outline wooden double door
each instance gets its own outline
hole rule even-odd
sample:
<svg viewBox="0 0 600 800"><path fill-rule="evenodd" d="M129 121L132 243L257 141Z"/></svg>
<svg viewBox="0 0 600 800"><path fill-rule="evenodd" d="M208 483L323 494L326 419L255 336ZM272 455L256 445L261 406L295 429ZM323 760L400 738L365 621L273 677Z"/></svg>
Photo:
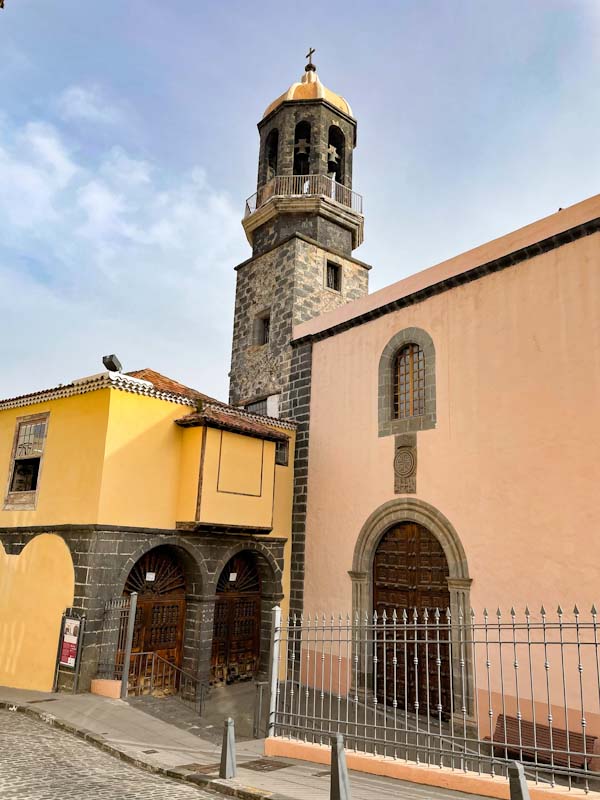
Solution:
<svg viewBox="0 0 600 800"><path fill-rule="evenodd" d="M252 678L258 669L260 650L260 627L261 605L260 579L253 554L249 552L243 552L231 559L225 567L218 580L215 607L211 668L213 680L228 683Z"/></svg>
<svg viewBox="0 0 600 800"><path fill-rule="evenodd" d="M138 593L137 605L132 648L132 660L130 670L130 684L139 690L150 683L150 675L154 675L153 688L171 691L177 690L177 673L164 665L160 668L153 667L152 659L138 655L142 653L154 654L175 667L181 667L186 610L184 570L176 557L167 547L160 547L146 553L135 565L126 581L125 594ZM125 641L122 633L119 638Z"/></svg>
<svg viewBox="0 0 600 800"><path fill-rule="evenodd" d="M398 525L386 532L376 550L373 569L374 609L380 618L385 611L387 619L384 642L381 628L378 629L377 649L379 673L375 690L379 699L391 705L395 698L399 706L413 712L417 707L420 713L437 714L441 704L443 716L448 716L451 708L450 687L451 656L446 613L451 602L448 587L449 568L444 552L437 538L421 525L407 522ZM396 626L392 622L394 610L397 616ZM436 608L439 612L439 625L436 625ZM424 617L425 610L429 616L426 625ZM407 617L405 624L403 614L405 610ZM415 609L417 613L417 624L414 618Z"/></svg>

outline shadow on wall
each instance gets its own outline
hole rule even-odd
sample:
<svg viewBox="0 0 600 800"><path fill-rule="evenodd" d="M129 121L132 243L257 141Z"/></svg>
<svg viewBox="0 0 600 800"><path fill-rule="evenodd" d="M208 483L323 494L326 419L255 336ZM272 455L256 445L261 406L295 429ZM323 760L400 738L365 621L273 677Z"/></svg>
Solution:
<svg viewBox="0 0 600 800"><path fill-rule="evenodd" d="M69 549L61 537L51 534L41 534L28 543L19 555L7 555L0 542L0 685L49 692L52 688L62 612L72 605L74 597L74 569Z"/></svg>

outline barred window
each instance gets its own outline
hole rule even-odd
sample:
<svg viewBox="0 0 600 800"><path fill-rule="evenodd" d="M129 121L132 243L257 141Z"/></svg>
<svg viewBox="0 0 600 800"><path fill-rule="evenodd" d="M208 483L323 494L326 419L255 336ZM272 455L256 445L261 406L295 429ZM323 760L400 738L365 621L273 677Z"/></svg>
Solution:
<svg viewBox="0 0 600 800"><path fill-rule="evenodd" d="M269 343L270 335L270 312L267 310L256 316L254 320L252 344L261 346Z"/></svg>
<svg viewBox="0 0 600 800"><path fill-rule="evenodd" d="M327 288L340 292L341 290L341 266L332 262L328 261L326 269L326 282Z"/></svg>
<svg viewBox="0 0 600 800"><path fill-rule="evenodd" d="M289 460L289 445L288 441L279 441L276 443L276 447L275 464L283 466L288 466Z"/></svg>
<svg viewBox="0 0 600 800"><path fill-rule="evenodd" d="M425 364L423 348L416 344L408 344L399 351L396 357L394 369L394 388L393 403L394 418L399 419L416 416L425 415Z"/></svg>
<svg viewBox="0 0 600 800"><path fill-rule="evenodd" d="M260 344L268 344L270 335L270 317L264 317L261 322L262 322L260 333Z"/></svg>
<svg viewBox="0 0 600 800"><path fill-rule="evenodd" d="M267 415L267 398L250 403L245 406L246 411L257 414L263 415Z"/></svg>

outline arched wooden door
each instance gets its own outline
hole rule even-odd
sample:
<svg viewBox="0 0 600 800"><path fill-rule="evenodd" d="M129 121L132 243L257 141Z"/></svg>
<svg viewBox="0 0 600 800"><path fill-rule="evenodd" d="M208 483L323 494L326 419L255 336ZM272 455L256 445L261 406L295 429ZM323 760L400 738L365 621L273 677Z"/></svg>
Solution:
<svg viewBox="0 0 600 800"><path fill-rule="evenodd" d="M182 566L174 553L167 547L158 547L148 552L135 564L128 577L123 594L129 595L134 591L138 592L137 608L132 653L153 652L174 665L180 667L182 662L183 640L186 600L185 575Z"/></svg>
<svg viewBox="0 0 600 800"><path fill-rule="evenodd" d="M440 703L444 717L450 713L450 676L451 662L446 625L446 610L450 604L448 585L449 569L445 554L437 538L421 525L407 522L396 526L384 534L376 550L373 567L374 609L380 617L385 610L389 623L395 610L398 617L396 643L396 670L393 663L394 647L389 641L385 648L386 657L385 701L391 704L395 696L399 706L414 710L417 699L420 713L436 714ZM418 612L418 622L422 627L424 610L429 613L428 630L414 625L414 609ZM383 672L380 667L380 679L376 690L380 700L384 698ZM440 628L435 628L435 609L440 611ZM408 616L407 626L403 626L402 613L405 609ZM384 659L381 645L379 664ZM441 661L438 675L438 654Z"/></svg>
<svg viewBox="0 0 600 800"><path fill-rule="evenodd" d="M232 558L224 568L218 580L215 607L211 668L213 680L229 683L241 679L249 679L253 677L258 667L260 646L260 614L261 608L260 579L254 555L249 552L242 552Z"/></svg>

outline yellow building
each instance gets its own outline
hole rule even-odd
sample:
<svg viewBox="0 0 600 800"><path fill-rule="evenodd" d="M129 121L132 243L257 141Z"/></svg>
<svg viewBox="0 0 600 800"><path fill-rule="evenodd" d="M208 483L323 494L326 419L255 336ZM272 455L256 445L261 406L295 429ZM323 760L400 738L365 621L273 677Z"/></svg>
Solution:
<svg viewBox="0 0 600 800"><path fill-rule="evenodd" d="M295 424L230 407L148 369L132 373L108 371L36 393L0 401L0 483L5 489L0 515L0 684L46 690L52 686L62 612L67 608L87 616L80 685L84 689L95 676L102 646L106 644L106 605L136 590L139 598L134 650L156 653L201 679L233 680L267 673L268 639L259 622L277 601L286 604L289 591L290 540ZM61 668L58 684L69 685L73 670Z"/></svg>

